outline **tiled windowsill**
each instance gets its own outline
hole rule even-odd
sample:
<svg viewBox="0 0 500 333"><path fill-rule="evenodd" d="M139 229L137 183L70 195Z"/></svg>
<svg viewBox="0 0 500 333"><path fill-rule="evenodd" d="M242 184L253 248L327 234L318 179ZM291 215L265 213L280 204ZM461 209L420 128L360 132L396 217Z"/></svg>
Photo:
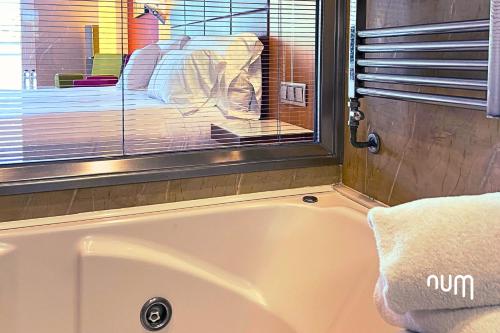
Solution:
<svg viewBox="0 0 500 333"><path fill-rule="evenodd" d="M136 184L71 190L4 196L0 196L0 222L47 217L140 206L225 196L304 187L336 184L341 181L341 166L336 166L316 167L228 175Z"/></svg>

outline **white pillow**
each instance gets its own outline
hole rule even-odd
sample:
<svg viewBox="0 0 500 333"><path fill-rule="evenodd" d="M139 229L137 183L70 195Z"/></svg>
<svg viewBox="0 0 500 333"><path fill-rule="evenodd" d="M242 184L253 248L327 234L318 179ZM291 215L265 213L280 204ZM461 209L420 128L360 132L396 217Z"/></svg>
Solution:
<svg viewBox="0 0 500 333"><path fill-rule="evenodd" d="M193 50L173 50L164 55L156 67L150 81L148 88L148 96L178 107L180 112L184 115L195 112L201 108L207 106L213 106L216 102L209 103L213 98L217 96L221 76L224 71L226 65L213 51Z"/></svg>
<svg viewBox="0 0 500 333"><path fill-rule="evenodd" d="M165 40L161 40L155 43L133 52L124 69L123 74L118 82L117 87L121 89L123 84L125 84L125 89L136 90L144 89L147 87L152 74L158 61L163 55L172 50L182 49L189 39L189 36L180 36Z"/></svg>
<svg viewBox="0 0 500 333"><path fill-rule="evenodd" d="M184 47L185 50L210 50L216 53L227 63L225 72L221 82L221 89L217 105L222 109L226 116L248 119L259 119L262 99L262 71L261 56L264 49L264 46L257 36L251 33L242 33L242 34L226 36L199 36L191 38ZM242 89L245 91L253 91L251 95L244 93L242 95ZM244 105L248 106L245 111Z"/></svg>
<svg viewBox="0 0 500 333"><path fill-rule="evenodd" d="M125 89L136 90L145 89L148 85L150 79L160 56L160 46L153 44L133 52L121 76L117 86L121 88L123 84Z"/></svg>

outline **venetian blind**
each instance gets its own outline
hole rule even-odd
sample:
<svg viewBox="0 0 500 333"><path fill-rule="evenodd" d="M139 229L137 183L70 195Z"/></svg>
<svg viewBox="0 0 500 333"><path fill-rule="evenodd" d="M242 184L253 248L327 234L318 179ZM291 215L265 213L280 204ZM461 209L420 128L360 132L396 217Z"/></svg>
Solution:
<svg viewBox="0 0 500 333"><path fill-rule="evenodd" d="M102 158L223 148L250 145L274 145L311 142L315 139L316 119L316 0L173 0L0 0L0 10L3 15L0 26L0 164L8 164L84 158Z"/></svg>

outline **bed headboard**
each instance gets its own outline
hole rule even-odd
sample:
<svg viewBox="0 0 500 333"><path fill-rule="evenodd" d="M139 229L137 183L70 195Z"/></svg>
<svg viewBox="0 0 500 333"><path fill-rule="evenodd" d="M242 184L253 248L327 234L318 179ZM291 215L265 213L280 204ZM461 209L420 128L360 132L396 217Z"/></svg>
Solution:
<svg viewBox="0 0 500 333"><path fill-rule="evenodd" d="M264 46L262 57L263 94L261 114L263 119L269 118L269 88L270 82L269 77L270 53L269 46L270 24L270 0L252 0L250 4L242 0L195 0L191 1L183 0L174 0L171 7L170 18L172 35L205 36L229 35L247 32L254 33L258 36Z"/></svg>

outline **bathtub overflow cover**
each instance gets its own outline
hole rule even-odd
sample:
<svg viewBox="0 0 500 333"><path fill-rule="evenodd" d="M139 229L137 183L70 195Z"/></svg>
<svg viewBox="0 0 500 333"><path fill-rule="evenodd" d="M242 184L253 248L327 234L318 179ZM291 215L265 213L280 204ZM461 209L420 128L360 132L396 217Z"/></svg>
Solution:
<svg viewBox="0 0 500 333"><path fill-rule="evenodd" d="M141 323L144 328L149 331L158 331L166 327L170 321L172 314L172 308L170 304L166 299L160 297L156 297L147 301L143 306L141 310L140 317Z"/></svg>

